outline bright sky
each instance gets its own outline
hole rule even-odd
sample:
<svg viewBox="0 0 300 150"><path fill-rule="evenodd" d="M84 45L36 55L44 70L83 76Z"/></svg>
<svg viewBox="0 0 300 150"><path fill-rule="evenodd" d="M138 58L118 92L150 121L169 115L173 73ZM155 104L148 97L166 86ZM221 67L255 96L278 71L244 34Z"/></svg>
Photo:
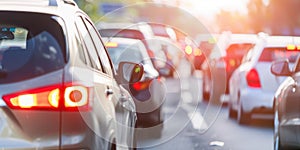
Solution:
<svg viewBox="0 0 300 150"><path fill-rule="evenodd" d="M212 17L216 14L222 9L232 11L236 11L242 13L247 13L247 4L249 0L180 0L180 5L182 5L182 7L193 13L195 13L195 15L203 15L210 18L211 17Z"/></svg>
<svg viewBox="0 0 300 150"><path fill-rule="evenodd" d="M215 14L216 14L222 9L226 10L237 11L241 13L247 13L247 4L249 0L154 0L154 2L161 3L163 3L171 5L180 5L180 7L190 12L194 15L200 15L209 18L213 18ZM265 1L267 0L263 0Z"/></svg>

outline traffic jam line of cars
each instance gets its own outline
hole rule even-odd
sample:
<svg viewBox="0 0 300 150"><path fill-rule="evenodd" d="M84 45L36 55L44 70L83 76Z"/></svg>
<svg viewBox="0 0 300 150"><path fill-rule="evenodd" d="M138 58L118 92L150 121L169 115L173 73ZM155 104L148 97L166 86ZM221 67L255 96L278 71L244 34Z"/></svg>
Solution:
<svg viewBox="0 0 300 150"><path fill-rule="evenodd" d="M206 50L207 60L202 64L203 78L203 98L207 100L215 100L228 103L228 112L229 118L236 118L239 124L250 124L252 119L274 119L274 149L295 149L300 148L299 135L298 129L300 122L300 106L298 100L300 98L298 85L300 64L300 38L295 36L277 36L260 33L256 35L252 34L235 34L228 32L224 32L220 35L215 35L201 40L208 43L209 39L214 38L217 40L210 43L209 49ZM222 81L218 80L222 74ZM214 75L218 75L217 79Z"/></svg>
<svg viewBox="0 0 300 150"><path fill-rule="evenodd" d="M97 28L88 16L71 0L39 0L33 1L13 0L0 0L0 98L0 149L136 149L136 129L156 128L152 134L158 139L162 136L164 117L163 107L166 96L166 90L162 83L163 77L181 77L177 70L182 62L193 62L193 65L184 65L186 72L192 73L197 69L201 69L203 73L203 99L215 99L228 102L229 118L236 118L239 124L249 124L253 119L260 116L274 116L274 149L300 148L299 132L300 118L299 87L298 82L300 74L300 38L292 36L277 36L262 34L234 34L226 31L219 35L210 35L201 40L198 46L185 35L183 39L176 39L176 34L183 34L167 26L153 23L119 24L107 24Z"/></svg>
<svg viewBox="0 0 300 150"><path fill-rule="evenodd" d="M228 79L225 92L227 99L229 110L229 118L236 118L239 124L249 124L253 118L274 118L274 149L284 149L299 148L300 144L298 137L298 130L300 117L299 112L299 96L297 80L299 76L300 56L299 37L287 36L274 36L263 34L262 33L257 36L255 42L252 42L252 46L245 52L243 57L239 59L240 63L232 73L229 73L227 67L229 62L224 61L223 65L218 65L224 68L223 69ZM237 44L244 44L241 39ZM231 56L224 54L225 58Z"/></svg>

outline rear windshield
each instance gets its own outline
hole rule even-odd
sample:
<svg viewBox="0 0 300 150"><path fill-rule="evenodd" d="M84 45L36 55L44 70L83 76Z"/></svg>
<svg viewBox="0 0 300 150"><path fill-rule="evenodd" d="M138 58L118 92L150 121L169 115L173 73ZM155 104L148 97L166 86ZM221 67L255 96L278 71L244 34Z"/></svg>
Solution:
<svg viewBox="0 0 300 150"><path fill-rule="evenodd" d="M239 58L241 59L253 46L253 44L248 43L245 43L241 44L232 44L228 47L226 51L227 51L227 57L234 57Z"/></svg>
<svg viewBox="0 0 300 150"><path fill-rule="evenodd" d="M116 47L107 47L108 52L112 60L115 67L116 68L118 68L119 63L123 61L127 61L137 63L147 64L151 64L151 62L149 58L144 58L142 53L137 44L130 45L124 44L118 44L118 46Z"/></svg>
<svg viewBox="0 0 300 150"><path fill-rule="evenodd" d="M65 63L65 38L61 26L57 22L54 16L41 14L29 13L5 12L0 12L0 83L6 83L19 81L31 78L51 72L59 69L63 67Z"/></svg>
<svg viewBox="0 0 300 150"><path fill-rule="evenodd" d="M286 50L286 48L265 48L262 53L259 59L259 61L268 62L270 62L281 59L288 59L290 63L291 62L295 62L297 57L298 57L300 51L296 50Z"/></svg>
<svg viewBox="0 0 300 150"><path fill-rule="evenodd" d="M128 61L136 63L140 63L143 62L143 57L140 51L138 46L137 45L135 46L131 45L131 46L123 44L120 44L116 47L108 47L107 49L111 59L112 59L113 63L115 68L117 68L119 63L123 61Z"/></svg>

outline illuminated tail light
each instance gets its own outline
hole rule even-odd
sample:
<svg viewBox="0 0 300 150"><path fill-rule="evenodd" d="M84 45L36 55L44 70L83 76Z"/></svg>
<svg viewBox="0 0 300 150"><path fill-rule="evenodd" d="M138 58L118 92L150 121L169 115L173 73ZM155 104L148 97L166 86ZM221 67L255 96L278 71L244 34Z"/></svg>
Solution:
<svg viewBox="0 0 300 150"><path fill-rule="evenodd" d="M250 87L259 88L261 87L260 80L258 73L256 70L257 69L251 69L247 74L246 79L247 77L247 83Z"/></svg>
<svg viewBox="0 0 300 150"><path fill-rule="evenodd" d="M89 91L87 87L79 85L68 85L64 86L58 85L53 86L49 86L15 93L2 96L7 105L12 109L37 110L59 110L66 111L89 110Z"/></svg>
<svg viewBox="0 0 300 150"><path fill-rule="evenodd" d="M132 84L132 86L135 91L139 91L147 89L149 86L151 81L143 81L141 82L137 82Z"/></svg>
<svg viewBox="0 0 300 150"><path fill-rule="evenodd" d="M189 45L188 44L185 48L185 50L186 54L191 55L193 51L192 47Z"/></svg>
<svg viewBox="0 0 300 150"><path fill-rule="evenodd" d="M232 71L234 70L237 62L233 59L228 59L230 60L226 60L226 70L227 72Z"/></svg>
<svg viewBox="0 0 300 150"><path fill-rule="evenodd" d="M199 48L195 48L194 51L194 56L201 56L202 54L201 50Z"/></svg>

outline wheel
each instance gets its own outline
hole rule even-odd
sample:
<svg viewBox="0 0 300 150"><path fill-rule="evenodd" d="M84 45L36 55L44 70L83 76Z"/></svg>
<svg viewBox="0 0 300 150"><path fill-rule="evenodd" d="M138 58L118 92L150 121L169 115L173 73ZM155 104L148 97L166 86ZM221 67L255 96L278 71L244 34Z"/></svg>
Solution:
<svg viewBox="0 0 300 150"><path fill-rule="evenodd" d="M117 148L116 149L115 139L113 143L110 143L109 148L109 150L116 150Z"/></svg>
<svg viewBox="0 0 300 150"><path fill-rule="evenodd" d="M210 98L210 92L206 90L207 86L206 88L207 84L206 86L207 82L206 84L204 80L203 81L202 92L203 96L203 100L204 100L208 101Z"/></svg>
<svg viewBox="0 0 300 150"><path fill-rule="evenodd" d="M162 113L161 115L162 111L162 106L158 109L157 114L158 117L157 122L155 126L155 130L154 135L155 138L161 138L163 130L164 124L164 118Z"/></svg>
<svg viewBox="0 0 300 150"><path fill-rule="evenodd" d="M228 108L229 106L229 118L231 118L236 119L237 117L237 111L232 109L232 105L229 101Z"/></svg>
<svg viewBox="0 0 300 150"><path fill-rule="evenodd" d="M152 134L152 137L156 139L158 139L162 137L163 128L163 124L162 124L155 126L154 130Z"/></svg>
<svg viewBox="0 0 300 150"><path fill-rule="evenodd" d="M241 105L238 111L238 123L242 125L245 125L250 123L251 119L251 113L248 113L244 112L242 107Z"/></svg>

